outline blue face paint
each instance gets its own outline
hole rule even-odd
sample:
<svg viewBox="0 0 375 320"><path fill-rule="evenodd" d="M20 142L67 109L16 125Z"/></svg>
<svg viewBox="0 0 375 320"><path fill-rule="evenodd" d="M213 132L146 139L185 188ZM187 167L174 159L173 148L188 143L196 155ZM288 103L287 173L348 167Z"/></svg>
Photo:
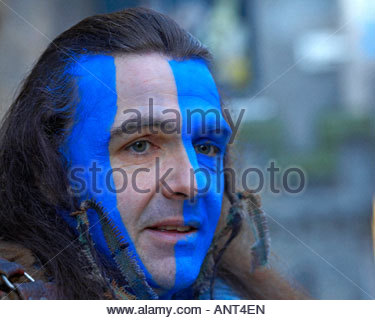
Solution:
<svg viewBox="0 0 375 320"><path fill-rule="evenodd" d="M73 77L77 79L79 98L79 102L76 108L75 121L72 130L61 151L69 162L71 171L76 170L75 175L85 182L85 186L80 194L80 200L94 199L104 207L110 218L118 227L122 235L129 244L129 248L136 258L138 263L145 272L147 278L152 282L151 277L136 254L135 247L122 221L117 205L117 198L115 185L113 181L108 145L110 140L110 130L115 118L117 110L116 75L116 69L113 57L102 55L80 57L78 62L67 72ZM97 215L88 214L91 228L90 233L98 250L110 259L110 252L105 241ZM64 217L72 227L76 226L75 220L67 213L63 213Z"/></svg>
<svg viewBox="0 0 375 320"><path fill-rule="evenodd" d="M207 190L203 194L198 194L194 202L186 200L183 207L184 222L188 225L198 222L200 226L197 233L186 240L179 241L175 246L176 266L176 278L174 292L182 289L193 283L197 277L201 266L212 240L220 216L224 186L223 175L223 160L226 146L231 130L222 115L219 95L214 81L205 63L198 59L180 61L168 61L173 71L177 89L179 106L182 117L182 140L191 164L196 172L197 190ZM202 143L214 144L220 151L215 158L201 153L197 153L194 147ZM193 110L206 112L206 119L203 118L202 114ZM199 167L206 172L199 171Z"/></svg>
<svg viewBox="0 0 375 320"><path fill-rule="evenodd" d="M197 58L179 62L169 61L174 77L177 90L179 107L182 118L182 141L191 165L195 170L206 169L196 173L198 190L206 189L205 194L198 194L194 202L186 200L183 205L184 224L200 224L197 233L176 243L175 248L176 273L174 286L164 297L168 297L173 293L185 288L192 284L196 278L213 237L220 214L224 186L223 175L223 159L226 145L230 136L230 130L221 113L219 96L213 79L205 63ZM77 80L79 100L76 110L74 126L61 151L69 162L71 170L78 170L75 174L85 182L86 186L79 196L82 200L93 198L102 204L112 221L116 224L141 268L143 269L150 284L157 287L151 276L136 253L136 249L125 227L118 209L118 200L113 180L109 153L110 131L117 113L116 70L114 57L102 55L89 56L83 56L67 72ZM91 228L90 232L97 248L110 260L110 252L105 241L97 216L89 214ZM219 150L218 155L213 157L195 151L195 145L208 144L216 146ZM66 213L62 213L71 226L75 227L75 220ZM205 118L198 112L193 111L200 111L206 114ZM216 132L219 126L220 132Z"/></svg>

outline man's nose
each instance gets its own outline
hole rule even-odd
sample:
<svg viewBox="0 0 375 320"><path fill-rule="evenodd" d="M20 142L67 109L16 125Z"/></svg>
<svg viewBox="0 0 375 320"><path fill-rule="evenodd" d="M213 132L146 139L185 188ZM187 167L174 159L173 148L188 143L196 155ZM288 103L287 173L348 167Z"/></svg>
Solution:
<svg viewBox="0 0 375 320"><path fill-rule="evenodd" d="M183 200L192 199L196 196L197 190L197 184L194 169L188 156L186 149L182 146L177 148L173 152L173 154L167 155L167 160L163 166L163 172L169 172L164 181L161 181L160 186L162 193L166 198L173 199ZM193 150L195 156L195 152L193 148Z"/></svg>

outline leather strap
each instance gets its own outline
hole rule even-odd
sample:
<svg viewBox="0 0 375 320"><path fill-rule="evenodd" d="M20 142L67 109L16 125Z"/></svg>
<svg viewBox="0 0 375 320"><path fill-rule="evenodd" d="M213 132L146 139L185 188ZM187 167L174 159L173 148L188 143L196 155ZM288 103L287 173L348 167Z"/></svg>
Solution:
<svg viewBox="0 0 375 320"><path fill-rule="evenodd" d="M57 299L57 293L56 286L51 282L44 282L40 280L35 281L31 276L27 274L22 266L17 263L0 258L0 299L21 299L26 300L53 299Z"/></svg>
<svg viewBox="0 0 375 320"><path fill-rule="evenodd" d="M34 282L25 282L18 285L17 286L17 290L19 295L22 300L44 300L57 299L57 297L55 287L51 282L47 283L44 282L40 280L38 280Z"/></svg>
<svg viewBox="0 0 375 320"><path fill-rule="evenodd" d="M10 278L16 275L22 275L24 274L24 270L21 265L18 264L14 262L10 262L7 260L0 258L0 275L4 275L8 278Z"/></svg>

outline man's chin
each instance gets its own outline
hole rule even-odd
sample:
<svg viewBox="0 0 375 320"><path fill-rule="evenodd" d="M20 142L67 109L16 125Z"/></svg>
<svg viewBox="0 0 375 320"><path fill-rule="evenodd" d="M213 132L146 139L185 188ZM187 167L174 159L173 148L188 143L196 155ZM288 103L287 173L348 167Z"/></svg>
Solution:
<svg viewBox="0 0 375 320"><path fill-rule="evenodd" d="M183 290L188 288L195 282L196 278L189 279L185 278L181 281L173 279L161 279L160 282L156 283L153 278L150 284L151 286L161 299L170 299L172 295Z"/></svg>
<svg viewBox="0 0 375 320"><path fill-rule="evenodd" d="M194 266L191 265L191 263L184 265L184 271L179 270L185 274L183 277L179 276L176 277L176 257L174 256L167 259L159 260L154 260L152 264L145 265L148 271L148 275L147 279L149 283L153 288L156 293L162 298L170 298L171 295L177 292L185 289L192 285L196 279L199 272L199 267L198 269Z"/></svg>
<svg viewBox="0 0 375 320"><path fill-rule="evenodd" d="M144 266L147 270L146 277L151 286L159 293L159 291L168 291L172 289L175 283L176 268L176 264L175 257L173 256L158 258L153 255L152 254L152 258L140 258L143 262Z"/></svg>
<svg viewBox="0 0 375 320"><path fill-rule="evenodd" d="M197 243L196 237L192 237L186 241L180 241L176 244L172 246L160 246L161 243L149 241L148 237L143 237L142 240L148 240L139 242L139 255L146 270L147 280L157 293L162 296L169 295L187 288L193 284L197 278L206 252Z"/></svg>

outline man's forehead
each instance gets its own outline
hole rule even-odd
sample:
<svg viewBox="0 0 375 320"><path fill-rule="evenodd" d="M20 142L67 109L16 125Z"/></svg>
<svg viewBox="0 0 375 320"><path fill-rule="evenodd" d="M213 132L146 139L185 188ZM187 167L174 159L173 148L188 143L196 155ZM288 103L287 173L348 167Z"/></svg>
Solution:
<svg viewBox="0 0 375 320"><path fill-rule="evenodd" d="M152 104L161 106L181 108L187 106L181 106L181 97L189 97L195 100L194 104L189 104L189 108L201 108L205 106L220 108L220 103L214 81L207 67L203 61L199 59L191 59L183 61L176 61L164 56L157 54L149 54L147 55L129 55L116 57L116 85L118 96L118 104L119 108L137 107L149 105L152 98Z"/></svg>
<svg viewBox="0 0 375 320"><path fill-rule="evenodd" d="M79 77L80 96L90 101L90 106L104 103L103 98L117 95L117 105L118 109L137 108L143 106L149 106L151 98L154 105L176 108L220 108L220 101L214 81L205 63L200 59L191 59L183 61L175 61L158 53L139 55L131 54L114 57L97 55L93 56L83 56L72 69L72 74ZM109 78L116 80L115 87L107 83ZM191 101L187 105L181 106L181 102Z"/></svg>
<svg viewBox="0 0 375 320"><path fill-rule="evenodd" d="M177 105L177 90L172 71L166 58L157 54L150 54L146 55L123 55L115 58L116 72L116 89L118 97L118 108L131 108L145 106L149 105L149 99L153 99L154 105Z"/></svg>
<svg viewBox="0 0 375 320"><path fill-rule="evenodd" d="M174 75L174 79L177 89L179 97L189 97L203 99L213 106L220 106L220 98L213 78L205 63L202 59L190 59L183 61L178 61L172 60L168 61Z"/></svg>

